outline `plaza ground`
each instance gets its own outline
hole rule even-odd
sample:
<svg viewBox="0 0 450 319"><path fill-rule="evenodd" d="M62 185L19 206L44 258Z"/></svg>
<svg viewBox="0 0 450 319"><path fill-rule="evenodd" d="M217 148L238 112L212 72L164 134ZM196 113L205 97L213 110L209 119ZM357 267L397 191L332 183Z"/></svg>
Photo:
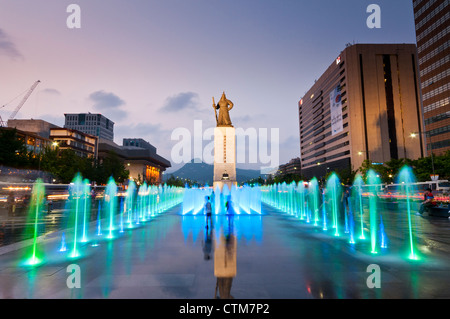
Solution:
<svg viewBox="0 0 450 319"><path fill-rule="evenodd" d="M20 264L24 259L24 249L8 249L9 244L0 248L0 298L65 299L70 298L101 299L105 298L162 299L211 299L220 294L217 288L218 280L215 276L215 253L219 248L221 240L233 237L237 242L228 253L231 262L236 261L236 275L228 285L229 293L236 299L348 299L397 298L407 299L424 298L428 299L449 298L450 274L450 220L442 218L411 216L416 227L415 244L419 260L414 261L407 259L408 251L406 224L397 217L401 212L390 212L383 215L388 240L387 249L379 249L376 255L370 253L368 240L350 244L346 235L335 237L332 230L326 231L263 204L262 215L213 216L213 232L207 232L205 215L181 215L183 208L179 205L136 228L127 230L115 239L94 238L81 249L81 257L73 259L58 251L61 244L61 231L52 232L42 240L47 256L45 261L41 266L29 267ZM381 270L381 288L370 289L367 285L367 267L372 264L379 265ZM68 274L67 267L72 264L80 266L81 288L70 289L67 285ZM212 241L210 259L206 258L208 238Z"/></svg>

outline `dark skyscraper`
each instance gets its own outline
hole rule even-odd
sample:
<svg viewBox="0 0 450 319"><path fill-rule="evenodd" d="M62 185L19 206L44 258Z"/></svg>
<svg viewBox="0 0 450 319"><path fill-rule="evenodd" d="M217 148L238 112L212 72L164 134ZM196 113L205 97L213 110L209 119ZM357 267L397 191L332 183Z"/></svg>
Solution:
<svg viewBox="0 0 450 319"><path fill-rule="evenodd" d="M414 0L413 2L420 73L424 113L424 120L427 139L428 154L432 151L436 154L441 154L450 149L450 31L450 0Z"/></svg>

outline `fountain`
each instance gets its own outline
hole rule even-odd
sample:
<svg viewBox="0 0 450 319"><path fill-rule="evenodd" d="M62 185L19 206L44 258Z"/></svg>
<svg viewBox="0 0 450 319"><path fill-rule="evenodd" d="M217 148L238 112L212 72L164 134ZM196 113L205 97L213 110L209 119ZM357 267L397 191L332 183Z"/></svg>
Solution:
<svg viewBox="0 0 450 319"><path fill-rule="evenodd" d="M409 259L413 260L417 260L418 258L415 252L413 230L411 218L411 197L413 194L413 185L412 185L415 181L414 175L411 168L405 165L399 172L399 183L404 185L403 189L404 195L406 199L406 209L408 224L409 246L410 250Z"/></svg>
<svg viewBox="0 0 450 319"><path fill-rule="evenodd" d="M73 180L69 187L68 212L67 220L68 219L67 226L72 229L72 249L69 256L72 258L76 258L80 256L78 242L87 242L87 231L88 225L87 225L90 208L90 204L88 204L88 199L90 191L89 182L83 180L80 174L77 174ZM81 240L79 237L81 232ZM89 212L87 210L89 206Z"/></svg>
<svg viewBox="0 0 450 319"><path fill-rule="evenodd" d="M38 246L38 241L39 229L41 225L43 205L44 205L45 189L42 180L38 179L34 185L32 191L31 199L29 208L28 213L27 226L25 230L25 236L33 239L31 251L27 253L28 257L26 257L25 265L30 266L34 266L38 265L42 263L44 258L43 255Z"/></svg>
<svg viewBox="0 0 450 319"><path fill-rule="evenodd" d="M81 242L84 243L88 242L88 234L87 234L89 226L88 224L90 219L91 206L90 195L90 183L86 178L83 182L82 201L83 199L83 226L82 230L83 232Z"/></svg>
<svg viewBox="0 0 450 319"><path fill-rule="evenodd" d="M357 174L354 181L352 189L352 193L350 202L351 202L355 203L354 208L355 206L355 210L359 211L360 219L360 228L361 234L358 239L364 240L365 239L364 230L364 220L363 199L362 201L363 195L363 188L364 182L362 176L359 174Z"/></svg>
<svg viewBox="0 0 450 319"><path fill-rule="evenodd" d="M380 178L374 170L369 170L367 174L367 179L368 185L366 185L368 193L369 199L369 219L370 231L371 253L376 254L378 253L377 248L377 231L378 217L377 219L378 211L378 191L381 184Z"/></svg>
<svg viewBox="0 0 450 319"><path fill-rule="evenodd" d="M104 202L104 207L105 211L108 216L109 226L108 231L109 229L109 233L107 237L109 239L114 239L113 232L115 230L114 221L114 216L116 212L117 206L117 186L113 178L111 176L108 181L105 193Z"/></svg>
<svg viewBox="0 0 450 319"><path fill-rule="evenodd" d="M135 202L135 196L136 186L134 181L130 180L128 184L128 187L126 193L126 197L124 207L124 214L126 211L127 221L127 227L132 229L133 225L133 214Z"/></svg>
<svg viewBox="0 0 450 319"><path fill-rule="evenodd" d="M326 198L329 203L330 209L332 213L332 218L333 226L332 226L335 230L334 236L338 237L340 236L339 231L340 206L339 204L341 201L342 192L340 184L340 181L338 177L335 173L332 173L327 180L326 187Z"/></svg>

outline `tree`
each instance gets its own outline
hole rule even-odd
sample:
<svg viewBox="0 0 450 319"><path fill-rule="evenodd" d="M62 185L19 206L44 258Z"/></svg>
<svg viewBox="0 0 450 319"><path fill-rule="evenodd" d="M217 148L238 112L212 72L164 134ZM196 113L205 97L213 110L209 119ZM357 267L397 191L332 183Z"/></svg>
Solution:
<svg viewBox="0 0 450 319"><path fill-rule="evenodd" d="M358 171L362 176L364 181L367 182L366 178L369 170L373 170L374 171L379 175L381 180L384 181L388 175L386 167L383 165L373 165L371 161L366 159L367 160L364 160L361 166L358 170Z"/></svg>
<svg viewBox="0 0 450 319"><path fill-rule="evenodd" d="M346 185L351 185L353 182L357 173L357 171L355 171L350 168L346 168L342 169L339 169L334 172L339 176L341 183L345 184ZM329 172L326 177L327 180L328 178L333 172Z"/></svg>
<svg viewBox="0 0 450 319"><path fill-rule="evenodd" d="M106 184L108 180L112 175L116 183L124 183L129 177L129 171L125 169L123 164L115 153L111 152L103 159L102 163L97 165L96 172L96 177L95 181L100 184Z"/></svg>
<svg viewBox="0 0 450 319"><path fill-rule="evenodd" d="M434 160L435 173L439 175L439 179L450 179L450 151L448 151L444 154L439 156L433 155L433 158L430 156L410 161L410 165L411 165L418 181L428 181L432 178L430 176L432 173L433 169L433 162Z"/></svg>
<svg viewBox="0 0 450 319"><path fill-rule="evenodd" d="M172 175L171 174L169 178L166 182L166 183L168 186L183 187L185 186L184 182L180 179L175 177Z"/></svg>
<svg viewBox="0 0 450 319"><path fill-rule="evenodd" d="M16 129L8 130L10 129L4 129L0 131L0 163L3 165L12 167L17 168L23 168L28 166L30 161L29 158L30 158L24 140L18 137Z"/></svg>

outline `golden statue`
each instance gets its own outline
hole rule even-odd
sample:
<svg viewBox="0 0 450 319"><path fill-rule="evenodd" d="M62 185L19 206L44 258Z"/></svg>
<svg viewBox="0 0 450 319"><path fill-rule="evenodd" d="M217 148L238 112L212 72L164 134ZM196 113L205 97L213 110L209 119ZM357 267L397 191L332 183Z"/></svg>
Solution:
<svg viewBox="0 0 450 319"><path fill-rule="evenodd" d="M215 104L214 97L213 98L213 107L215 112L216 118L216 122L218 127L224 126L227 127L232 127L232 123L230 119L229 112L234 106L234 105L231 101L226 98L225 92L223 92L223 94L220 100L217 105ZM219 110L219 114L217 117L217 110Z"/></svg>

